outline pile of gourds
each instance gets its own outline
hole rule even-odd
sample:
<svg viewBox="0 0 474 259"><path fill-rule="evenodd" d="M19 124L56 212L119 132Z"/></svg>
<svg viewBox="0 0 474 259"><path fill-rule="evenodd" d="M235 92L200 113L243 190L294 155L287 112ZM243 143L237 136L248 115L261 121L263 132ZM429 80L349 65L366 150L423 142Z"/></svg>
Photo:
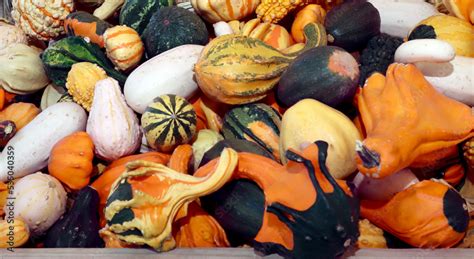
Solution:
<svg viewBox="0 0 474 259"><path fill-rule="evenodd" d="M128 248L151 247L162 253L178 247L238 247L248 245L265 255L276 253L288 258L339 257L351 248L442 248L474 246L473 213L474 195L474 97L472 69L474 62L474 2L466 0L346 0L289 1L193 0L186 2L143 0L86 0L37 1L5 0L0 27L0 135L0 210L5 219L0 222L0 247L93 248ZM13 231L14 241L8 239L9 231Z"/></svg>

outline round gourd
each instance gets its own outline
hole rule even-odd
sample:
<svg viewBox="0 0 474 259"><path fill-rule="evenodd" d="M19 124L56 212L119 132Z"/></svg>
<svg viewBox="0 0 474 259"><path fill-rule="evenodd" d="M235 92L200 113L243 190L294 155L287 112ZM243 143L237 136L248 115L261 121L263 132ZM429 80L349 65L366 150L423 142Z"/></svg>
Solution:
<svg viewBox="0 0 474 259"><path fill-rule="evenodd" d="M0 220L0 248L19 247L26 243L29 239L30 233L28 226L22 219L18 218L14 218L13 220L9 218L8 220ZM13 237L13 240L10 238Z"/></svg>
<svg viewBox="0 0 474 259"><path fill-rule="evenodd" d="M25 126L35 118L41 111L41 110L31 103L18 102L20 103L14 103L10 105L6 108L0 112L0 121L9 120L15 123L17 131L21 130Z"/></svg>
<svg viewBox="0 0 474 259"><path fill-rule="evenodd" d="M150 146L155 149L166 152L171 151L175 146L189 142L194 137L196 130L197 117L193 107L186 99L175 95L163 95L154 99L154 102L147 107L141 119L142 126L144 130L145 135Z"/></svg>
<svg viewBox="0 0 474 259"><path fill-rule="evenodd" d="M163 7L170 6L174 5L174 0L126 0L120 11L119 22L122 25L126 25L136 31L141 35L145 29L151 17L156 10Z"/></svg>
<svg viewBox="0 0 474 259"><path fill-rule="evenodd" d="M105 32L104 37L106 52L108 57L117 68L124 71L129 70L137 66L140 61L142 57L144 52L144 48L143 43L138 33L133 29L126 26L116 26L109 29Z"/></svg>
<svg viewBox="0 0 474 259"><path fill-rule="evenodd" d="M102 68L95 64L88 62L80 62L72 65L71 69L68 74L66 85L68 92L72 97L75 102L79 104L83 107L88 111L90 111L92 104L94 95L94 91L96 83L101 80L107 78L107 74Z"/></svg>
<svg viewBox="0 0 474 259"><path fill-rule="evenodd" d="M148 59L175 47L187 44L206 45L209 40L208 32L204 23L197 15L182 8L172 6L174 7L165 7L157 10L151 18L142 36L143 37Z"/></svg>
<svg viewBox="0 0 474 259"><path fill-rule="evenodd" d="M65 211L67 196L66 192L59 181L53 177L49 175L38 172L21 178L14 186L13 197L15 197L15 202L13 207L14 217L21 217L29 227L32 236L38 236L42 234L56 222ZM7 203L4 210L9 212L10 208Z"/></svg>
<svg viewBox="0 0 474 259"><path fill-rule="evenodd" d="M359 73L358 63L352 55L340 48L332 46L320 46L307 51L297 57L294 61L282 75L277 88L277 97L282 105L289 107L301 100L307 98L315 99L332 107L337 107L347 102L350 102L355 94L358 85Z"/></svg>
<svg viewBox="0 0 474 259"><path fill-rule="evenodd" d="M260 2L260 0L232 0L228 1L214 0L191 0L192 6L198 15L199 15L209 22L214 23L221 21L240 20L245 17L252 14L255 10Z"/></svg>

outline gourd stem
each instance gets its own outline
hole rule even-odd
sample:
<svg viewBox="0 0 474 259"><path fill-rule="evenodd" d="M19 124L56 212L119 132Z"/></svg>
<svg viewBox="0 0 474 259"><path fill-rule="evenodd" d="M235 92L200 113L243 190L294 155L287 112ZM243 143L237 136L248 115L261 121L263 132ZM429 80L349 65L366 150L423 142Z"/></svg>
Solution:
<svg viewBox="0 0 474 259"><path fill-rule="evenodd" d="M356 141L356 151L361 159L364 167L367 168L371 168L378 167L380 164L380 155L366 148L361 141Z"/></svg>

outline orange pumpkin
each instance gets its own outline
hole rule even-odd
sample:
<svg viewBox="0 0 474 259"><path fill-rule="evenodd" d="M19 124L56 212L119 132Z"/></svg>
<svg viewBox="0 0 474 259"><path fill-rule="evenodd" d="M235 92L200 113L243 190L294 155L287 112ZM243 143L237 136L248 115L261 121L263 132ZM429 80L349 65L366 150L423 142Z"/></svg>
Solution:
<svg viewBox="0 0 474 259"><path fill-rule="evenodd" d="M311 4L306 6L297 13L292 25L291 30L291 34L294 40L298 43L305 43L305 38L303 30L306 25L310 23L317 23L324 24L324 20L326 15L326 11L319 5L315 4Z"/></svg>
<svg viewBox="0 0 474 259"><path fill-rule="evenodd" d="M357 161L358 169L365 175L376 178L382 178L409 166L413 164L418 168L450 155L454 146L474 135L474 117L470 107L447 97L436 90L425 79L422 73L412 64L407 65L395 64L390 65L386 73L386 77L378 73L372 75L361 90L357 101L360 114L367 136L364 141L357 144Z"/></svg>
<svg viewBox="0 0 474 259"><path fill-rule="evenodd" d="M0 121L9 120L14 122L18 131L20 130L36 117L41 111L38 107L31 103L26 103L20 102L18 103L14 103L10 105L6 108L0 112Z"/></svg>
<svg viewBox="0 0 474 259"><path fill-rule="evenodd" d="M64 138L55 144L51 152L48 165L48 172L72 190L77 191L88 185L93 171L94 145L91 139L87 133L80 131L72 134Z"/></svg>

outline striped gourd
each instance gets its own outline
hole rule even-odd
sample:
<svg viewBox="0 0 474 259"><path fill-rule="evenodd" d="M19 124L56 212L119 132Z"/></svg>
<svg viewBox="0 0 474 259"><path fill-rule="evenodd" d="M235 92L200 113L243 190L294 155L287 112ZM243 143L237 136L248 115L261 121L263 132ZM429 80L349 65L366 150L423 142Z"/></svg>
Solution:
<svg viewBox="0 0 474 259"><path fill-rule="evenodd" d="M241 139L251 141L257 144L272 154L279 162L279 141L281 118L280 114L271 107L262 103L257 103L255 104L250 104L237 107L231 110L225 114L222 131L225 139Z"/></svg>
<svg viewBox="0 0 474 259"><path fill-rule="evenodd" d="M211 23L215 23L221 21L241 20L241 19L253 14L257 6L260 2L260 0L229 0L225 1L219 0L191 0L191 4L196 12L207 21Z"/></svg>
<svg viewBox="0 0 474 259"><path fill-rule="evenodd" d="M281 52L266 44L260 40L246 36L231 34L218 37L209 43L204 49L194 69L197 82L203 92L210 97L224 103L231 104L242 104L254 102L263 99L267 94L278 82L281 75L298 54L313 47L326 44L325 37L325 31L322 25L312 23L305 26L306 45L303 49L296 52L288 53Z"/></svg>
<svg viewBox="0 0 474 259"><path fill-rule="evenodd" d="M104 34L104 39L106 51L108 57L112 62L119 70L126 71L134 68L137 66L141 59L145 50L144 45L138 33L133 29L129 27L125 26L115 26L107 30Z"/></svg>
<svg viewBox="0 0 474 259"><path fill-rule="evenodd" d="M141 35L145 29L153 13L158 9L162 7L175 5L173 0L126 0L126 1L121 10L119 20L120 25L127 25L135 30Z"/></svg>
<svg viewBox="0 0 474 259"><path fill-rule="evenodd" d="M142 125L147 141L152 148L165 152L171 151L175 146L189 142L194 136L196 132L197 115L192 105L184 98L174 95L163 95L154 99L153 103L147 107L141 119Z"/></svg>

